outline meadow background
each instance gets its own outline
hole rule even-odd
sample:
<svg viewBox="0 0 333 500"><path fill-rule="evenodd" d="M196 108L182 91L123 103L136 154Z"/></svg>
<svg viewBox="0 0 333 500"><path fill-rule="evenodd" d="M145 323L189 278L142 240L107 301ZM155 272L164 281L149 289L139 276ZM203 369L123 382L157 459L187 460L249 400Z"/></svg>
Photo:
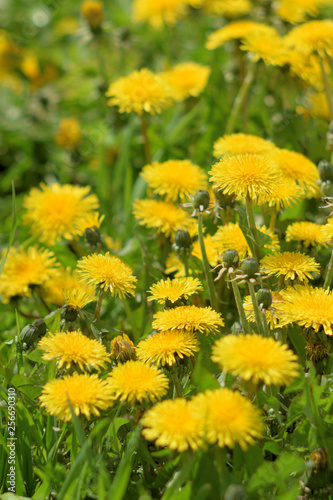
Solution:
<svg viewBox="0 0 333 500"><path fill-rule="evenodd" d="M323 43L326 89L318 66L303 61L276 63L269 37L260 41L256 52L244 49L241 34L210 51L206 43L213 32L243 18L274 27L283 38L298 24L333 18L332 2L290 2L291 18L279 11L283 1L255 0L251 2L231 1L228 13L220 1L186 2L186 13L154 27L148 19L137 23L133 17L133 2L127 0L103 2L103 19L96 28L82 12L80 2L73 0L35 2L0 0L0 60L1 64L0 87L0 208L2 222L0 236L2 259L0 357L0 498L10 500L18 497L8 492L7 406L9 386L16 389L16 493L20 498L180 500L277 498L281 500L333 498L332 377L333 359L331 333L333 302L322 306L322 320L312 328L291 319L282 330L273 328L272 338L283 341L298 356L299 376L282 385L260 384L253 390L211 360L211 347L219 337L242 332L238 308L224 277L214 284L224 324L200 339L200 351L161 368L169 381L168 391L161 399L190 398L206 391L229 387L249 398L259 408L265 425L262 436L245 449L236 441L232 447L210 444L183 451L173 446L160 446L142 436L140 419L153 404L149 399L117 401L98 416L73 415L65 422L45 410L38 398L48 381L66 375L65 367L57 370L56 359L46 360L37 342L42 336L31 336L27 345L20 332L38 318L44 318L49 333L80 328L86 336L101 343L113 357L100 375L104 380L110 371L127 359L118 356L112 340L125 333L136 346L151 334L153 317L162 307L147 297L149 288L161 279L174 278L183 265L170 271L167 263L174 248L175 224L168 233L152 223L150 227L133 214L133 203L140 198L161 199L140 174L147 163L189 159L207 174L218 160L212 146L223 134L244 133L270 140L279 148L299 152L316 165L323 160L330 161L333 145L328 90L332 88L331 73L333 32ZM52 251L61 267L75 269L80 258L108 251L127 262L137 280L134 292L123 299L106 295L99 315L95 313L96 300L74 309L79 317L69 321L62 303L49 301L44 284L29 283L20 293L10 292L11 280L25 279L23 268L20 276L6 273L6 262L14 249L26 252L35 245ZM87 187L98 198L102 243L90 244L83 231L73 238L62 237L52 244L42 239L25 220L24 199L42 183ZM118 106L109 104L105 94L112 83L144 67L157 74L168 71L177 64L190 61L210 68L207 83L199 91L174 101L159 113L143 114L120 112ZM331 197L332 171L318 178L315 188L277 210L275 232L281 251L300 252L316 260L318 267L309 274L313 288L331 287L326 278L332 250L332 233L323 240L286 239L287 227L302 220L325 227L331 210L323 196ZM206 249L211 242L208 237L229 223L246 221L245 204L239 199L221 199L206 182L200 189L209 191L211 200L207 213L199 213L205 224ZM200 279L204 287L192 304L202 308L212 305L196 227L198 214L187 223L196 251L189 261L191 275ZM274 211L254 205L256 224L269 226ZM209 247L210 271L218 264L227 248L217 245ZM265 287L277 292L281 287L275 275L265 280ZM284 281L282 288L304 282L296 277ZM119 345L117 349L129 349L128 357L134 357L134 344ZM247 234L248 256L254 240L249 226ZM247 283L240 285L242 299L249 294ZM261 234L261 247L273 242ZM189 219L194 207L186 208ZM190 198L173 202L191 203ZM253 331L258 333L257 324L251 323ZM215 279L219 270L209 273ZM76 372L73 363L68 373Z"/></svg>

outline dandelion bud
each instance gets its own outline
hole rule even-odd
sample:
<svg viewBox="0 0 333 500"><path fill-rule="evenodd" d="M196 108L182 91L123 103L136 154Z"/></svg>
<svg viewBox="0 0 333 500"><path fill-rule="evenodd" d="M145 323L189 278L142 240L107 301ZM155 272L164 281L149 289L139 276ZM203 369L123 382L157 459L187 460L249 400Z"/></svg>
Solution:
<svg viewBox="0 0 333 500"><path fill-rule="evenodd" d="M95 33L100 31L101 25L104 20L104 7L102 2L94 0L87 0L82 3L80 8L82 16L87 20L90 26L91 30Z"/></svg>
<svg viewBox="0 0 333 500"><path fill-rule="evenodd" d="M194 207L202 211L208 208L210 201L210 196L207 190L198 190L195 195L194 198Z"/></svg>
<svg viewBox="0 0 333 500"><path fill-rule="evenodd" d="M239 261L239 256L237 251L233 249L230 249L225 252L224 253L222 258L224 266L227 267L236 267Z"/></svg>
<svg viewBox="0 0 333 500"><path fill-rule="evenodd" d="M59 127L55 139L56 143L61 147L68 150L73 151L77 148L82 138L82 134L80 124L75 118L67 118L60 121Z"/></svg>
<svg viewBox="0 0 333 500"><path fill-rule="evenodd" d="M224 208L228 206L231 207L234 205L234 198L236 198L232 195L227 194L223 193L223 191L216 189L215 188L214 193L215 197L217 202L219 203L220 207Z"/></svg>
<svg viewBox="0 0 333 500"><path fill-rule="evenodd" d="M259 306L260 308L260 305L263 309L267 309L271 306L272 302L272 296L271 292L267 289L259 289L256 295Z"/></svg>
<svg viewBox="0 0 333 500"><path fill-rule="evenodd" d="M33 326L36 328L39 338L45 335L47 330L47 327L45 321L41 318L34 320Z"/></svg>
<svg viewBox="0 0 333 500"><path fill-rule="evenodd" d="M98 227L94 225L95 226L89 227L87 227L84 232L87 243L91 246L97 246L97 244L101 242L101 235Z"/></svg>
<svg viewBox="0 0 333 500"><path fill-rule="evenodd" d="M320 178L322 182L331 181L333 180L333 167L331 163L327 160L323 160L319 162L318 166L318 170Z"/></svg>
<svg viewBox="0 0 333 500"><path fill-rule="evenodd" d="M259 271L259 265L257 261L255 259L251 258L247 258L242 262L241 267L241 271L249 278L254 278L255 274Z"/></svg>
<svg viewBox="0 0 333 500"><path fill-rule="evenodd" d="M133 343L125 333L114 338L111 342L111 357L114 361L118 361L123 362L135 358L135 348Z"/></svg>
<svg viewBox="0 0 333 500"><path fill-rule="evenodd" d="M188 231L186 230L177 230L175 234L175 241L173 245L173 249L176 254L177 255L181 258L187 256L191 253L192 249L192 239Z"/></svg>
<svg viewBox="0 0 333 500"><path fill-rule="evenodd" d="M46 324L43 319L36 319L33 324L28 325L23 328L20 334L20 339L24 350L26 350L30 347L41 337L46 333L47 329Z"/></svg>
<svg viewBox="0 0 333 500"><path fill-rule="evenodd" d="M78 317L78 313L77 309L70 306L68 305L64 305L61 311L61 318L66 322L72 322L76 321L77 317Z"/></svg>

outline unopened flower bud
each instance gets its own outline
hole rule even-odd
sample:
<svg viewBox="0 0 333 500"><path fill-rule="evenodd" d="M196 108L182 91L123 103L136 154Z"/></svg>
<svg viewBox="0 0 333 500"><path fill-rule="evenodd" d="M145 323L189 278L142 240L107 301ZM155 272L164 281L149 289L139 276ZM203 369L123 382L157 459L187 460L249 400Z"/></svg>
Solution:
<svg viewBox="0 0 333 500"><path fill-rule="evenodd" d="M333 181L333 167L331 163L329 161L325 160L321 160L318 165L318 171L320 178L322 182Z"/></svg>
<svg viewBox="0 0 333 500"><path fill-rule="evenodd" d="M241 270L245 276L246 274L248 278L253 278L255 275L259 270L259 265L257 261L255 259L251 258L247 258L242 262L241 266Z"/></svg>
<svg viewBox="0 0 333 500"><path fill-rule="evenodd" d="M175 234L175 240L173 245L173 249L176 255L182 258L189 255L191 252L193 247L192 246L192 239L188 231L186 230L177 230Z"/></svg>
<svg viewBox="0 0 333 500"><path fill-rule="evenodd" d="M101 242L101 236L100 231L98 227L94 225L95 226L89 227L87 227L84 232L87 243L91 246L95 246L99 243Z"/></svg>
<svg viewBox="0 0 333 500"><path fill-rule="evenodd" d="M23 328L20 334L20 339L24 350L26 350L30 347L40 338L46 334L47 329L45 321L42 319L36 319L33 324L28 325Z"/></svg>
<svg viewBox="0 0 333 500"><path fill-rule="evenodd" d="M135 355L135 347L133 343L125 333L114 338L111 342L111 357L114 361L118 361L123 362L132 359L134 359Z"/></svg>
<svg viewBox="0 0 333 500"><path fill-rule="evenodd" d="M82 16L87 20L90 26L91 30L95 33L99 31L101 27L101 25L104 20L104 7L102 2L95 0L86 0L81 4L81 8L80 8Z"/></svg>
<svg viewBox="0 0 333 500"><path fill-rule="evenodd" d="M221 208L224 208L228 206L231 207L234 205L234 196L232 195L227 194L223 193L223 191L216 189L215 188L214 192L216 200L219 204Z"/></svg>
<svg viewBox="0 0 333 500"><path fill-rule="evenodd" d="M222 258L224 266L227 267L236 267L239 261L239 256L237 251L233 249L230 249L225 252L224 253Z"/></svg>
<svg viewBox="0 0 333 500"><path fill-rule="evenodd" d="M258 305L262 307L264 309L268 309L271 305L273 300L271 292L267 289L259 289L256 295L258 303Z"/></svg>
<svg viewBox="0 0 333 500"><path fill-rule="evenodd" d="M195 195L194 198L194 207L199 210L203 209L204 210L208 208L210 201L210 196L207 190L198 190Z"/></svg>
<svg viewBox="0 0 333 500"><path fill-rule="evenodd" d="M67 322L72 322L76 321L77 317L78 317L78 313L77 309L72 307L68 305L64 305L61 311L61 318Z"/></svg>
<svg viewBox="0 0 333 500"><path fill-rule="evenodd" d="M39 337L41 337L45 335L47 330L47 327L45 321L41 318L37 319L33 322L33 325L36 329Z"/></svg>

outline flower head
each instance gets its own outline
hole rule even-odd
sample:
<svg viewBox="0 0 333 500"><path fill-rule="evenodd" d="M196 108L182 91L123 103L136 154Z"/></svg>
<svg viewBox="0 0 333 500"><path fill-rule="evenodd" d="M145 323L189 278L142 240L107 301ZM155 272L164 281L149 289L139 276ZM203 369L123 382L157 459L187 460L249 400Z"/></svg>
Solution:
<svg viewBox="0 0 333 500"><path fill-rule="evenodd" d="M302 22L306 20L307 15L313 16L317 15L319 10L324 4L324 0L279 0L276 5L276 12L279 17L288 22L294 24Z"/></svg>
<svg viewBox="0 0 333 500"><path fill-rule="evenodd" d="M214 144L214 156L218 158L239 154L256 154L265 155L265 153L275 151L275 146L272 142L255 135L236 133L235 134L225 135L217 140Z"/></svg>
<svg viewBox="0 0 333 500"><path fill-rule="evenodd" d="M144 68L139 71L135 71L128 76L120 79L111 84L106 94L110 98L108 102L109 106L118 105L121 113L125 112L129 113L134 112L141 115L145 112L152 114L161 113L162 109L169 107L172 103L172 92L161 76L154 74L149 70Z"/></svg>
<svg viewBox="0 0 333 500"><path fill-rule="evenodd" d="M333 321L333 293L326 289L320 288L316 288L306 285L295 285L295 288L290 287L280 292L283 299L280 308L284 314L286 322L294 322L306 328L313 328L316 333L322 328L327 335L333 335L332 327Z"/></svg>
<svg viewBox="0 0 333 500"><path fill-rule="evenodd" d="M61 120L59 126L55 139L56 143L60 146L65 149L74 150L79 144L82 138L82 133L80 124L77 119L71 117Z"/></svg>
<svg viewBox="0 0 333 500"><path fill-rule="evenodd" d="M261 203L267 200L276 187L281 181L281 175L276 164L262 155L252 154L240 154L224 158L214 165L209 173L211 174L211 180L215 188L221 190L225 193L229 194L233 194L244 199L248 197Z"/></svg>
<svg viewBox="0 0 333 500"><path fill-rule="evenodd" d="M315 54L323 58L327 57L332 58L333 56L333 20L324 20L310 21L294 28L286 35L285 40L286 45L309 57L310 55Z"/></svg>
<svg viewBox="0 0 333 500"><path fill-rule="evenodd" d="M147 22L157 29L162 28L164 23L168 25L173 25L182 17L186 14L188 6L187 5L188 2L184 0L154 0L153 2L150 0L134 0L133 7L133 18L135 22Z"/></svg>
<svg viewBox="0 0 333 500"><path fill-rule="evenodd" d="M197 338L191 331L171 330L167 331L158 332L152 335L138 344L136 352L139 360L148 363L155 363L159 366L169 365L170 366L176 363L177 360L176 355L182 359L186 356L188 357L193 356L195 352L199 351L199 343Z"/></svg>
<svg viewBox="0 0 333 500"><path fill-rule="evenodd" d="M86 285L87 284L80 283L81 287L74 289L68 289L63 290L64 303L68 306L75 309L81 309L85 307L89 303L96 300L95 291L94 289Z"/></svg>
<svg viewBox="0 0 333 500"><path fill-rule="evenodd" d="M237 40L245 38L245 36L249 35L250 33L262 31L267 34L266 35L268 39L270 35L276 36L277 32L273 27L260 23L248 20L242 20L238 21L231 22L209 35L206 44L206 49L212 50L218 47L222 46L227 42L233 40Z"/></svg>
<svg viewBox="0 0 333 500"><path fill-rule="evenodd" d="M283 252L281 253L277 253L265 256L261 262L263 268L266 272L275 274L277 276L282 276L286 281L290 280L294 280L297 278L301 281L307 282L308 278L312 278L311 272L318 272L320 267L318 263L316 263L315 259L304 254L296 252Z"/></svg>
<svg viewBox="0 0 333 500"><path fill-rule="evenodd" d="M266 65L274 65L281 66L287 63L288 50L285 45L283 39L277 34L271 34L268 38L266 31L262 31L258 31L250 32L245 38L240 48L245 51L249 52L253 61L257 63L261 58Z"/></svg>
<svg viewBox="0 0 333 500"><path fill-rule="evenodd" d="M164 233L166 237L172 236L177 229L187 229L191 220L186 212L181 208L175 204L167 202L151 199L144 199L142 200L136 200L133 205L133 212L135 217L139 222L140 224L150 228L154 228L160 233Z"/></svg>
<svg viewBox="0 0 333 500"><path fill-rule="evenodd" d="M193 194L207 184L207 177L205 173L199 166L195 165L189 160L170 160L162 163L154 162L150 165L144 167L141 175L147 182L149 187L156 193L165 197L166 201L176 202L178 199L182 202L186 201L189 193Z"/></svg>
<svg viewBox="0 0 333 500"><path fill-rule="evenodd" d="M278 211L285 208L289 208L292 204L305 197L305 193L304 189L299 186L293 178L283 176L281 184L278 185L270 195L269 199L267 201L268 206L273 207Z"/></svg>
<svg viewBox="0 0 333 500"><path fill-rule="evenodd" d="M105 346L96 340L83 335L81 331L77 331L50 333L39 342L38 347L45 351L43 359L48 360L57 359L57 365L59 369L64 365L67 370L71 367L72 363L78 365L81 370L84 370L93 368L97 370L106 367L107 362L110 362L110 357L106 350Z"/></svg>
<svg viewBox="0 0 333 500"><path fill-rule="evenodd" d="M209 13L214 14L228 18L232 18L244 16L250 12L253 6L250 0L202 0L202 5L205 11Z"/></svg>
<svg viewBox="0 0 333 500"><path fill-rule="evenodd" d="M80 9L82 16L86 19L93 30L98 29L101 25L104 20L104 7L102 2L97 0L85 0L81 5Z"/></svg>
<svg viewBox="0 0 333 500"><path fill-rule="evenodd" d="M202 92L206 85L211 71L210 67L191 62L186 62L177 65L167 72L161 74L167 83L173 90L175 99L181 101L191 96L196 97Z"/></svg>
<svg viewBox="0 0 333 500"><path fill-rule="evenodd" d="M249 400L238 392L235 392L227 388L213 390L209 390L193 398L192 402L198 415L200 415L205 423L204 437L208 443L213 444L217 443L218 447L225 447L234 448L237 442L243 450L247 449L249 445L253 445L256 438L261 438L263 433L264 425L260 417L260 411L251 404Z"/></svg>
<svg viewBox="0 0 333 500"><path fill-rule="evenodd" d="M126 361L132 358L135 353L135 347L133 343L128 336L124 332L124 334L116 336L111 342L110 348L111 354L111 358L117 362L119 361L122 362Z"/></svg>
<svg viewBox="0 0 333 500"><path fill-rule="evenodd" d="M173 400L166 400L157 404L146 412L141 420L141 424L145 427L142 432L143 436L148 440L155 441L157 446L165 447L182 452L190 448L196 450L202 445L203 425L203 420L193 410L193 404L185 399L181 398Z"/></svg>
<svg viewBox="0 0 333 500"><path fill-rule="evenodd" d="M284 344L271 338L265 338L255 334L250 335L228 335L218 340L212 348L212 360L220 365L223 370L255 384L262 382L267 385L290 385L298 375L299 366L297 362L297 356L289 349L287 344Z"/></svg>
<svg viewBox="0 0 333 500"><path fill-rule="evenodd" d="M127 295L134 295L136 278L132 273L131 267L121 259L107 252L105 255L101 254L94 254L83 258L79 261L77 266L79 279L105 291L110 291L111 295L123 297Z"/></svg>
<svg viewBox="0 0 333 500"><path fill-rule="evenodd" d="M31 287L38 285L43 286L47 281L56 277L58 272L57 268L59 264L57 263L53 252L45 249L39 249L35 246L26 249L22 248L11 248L6 260L4 268L0 278L0 292L7 301L10 297L19 296L31 296Z"/></svg>
<svg viewBox="0 0 333 500"><path fill-rule="evenodd" d="M160 331L173 330L185 330L191 332L199 331L201 333L209 334L209 333L218 331L219 327L225 325L222 316L210 307L181 306L170 309L161 311L154 315L155 320L152 325L152 327Z"/></svg>
<svg viewBox="0 0 333 500"><path fill-rule="evenodd" d="M43 295L46 301L61 306L64 304L65 298L69 300L69 302L73 302L72 306L81 309L89 302L94 299L91 294L93 294L94 290L86 284L79 281L76 270L72 271L70 267L65 268L61 265L57 270L57 274L48 279L43 286ZM87 299L89 301L84 304L83 303ZM73 305L75 301L76 306Z"/></svg>
<svg viewBox="0 0 333 500"><path fill-rule="evenodd" d="M165 280L161 280L157 283L151 286L150 290L151 294L148 298L148 300L157 300L162 304L167 301L169 301L172 303L177 302L179 299L184 298L186 299L193 294L202 289L201 283L198 278L188 277L182 278L176 278L172 280L168 278Z"/></svg>
<svg viewBox="0 0 333 500"><path fill-rule="evenodd" d="M325 231L323 230L324 226L319 225L315 223L302 221L303 222L296 222L288 226L286 232L286 241L299 241L303 243L305 247L314 246L322 246L327 247Z"/></svg>
<svg viewBox="0 0 333 500"><path fill-rule="evenodd" d="M56 379L52 380L45 385L39 398L48 413L55 416L61 420L70 421L72 416L68 402L68 398L76 416L83 414L89 419L92 414L96 416L100 416L100 410L106 410L113 404L112 391L108 385L107 381L99 379L97 375L81 374L76 373L72 376L67 376L62 379Z"/></svg>
<svg viewBox="0 0 333 500"><path fill-rule="evenodd" d="M109 387L113 390L115 398L119 398L122 402L127 400L131 405L136 401L141 402L145 400L149 400L153 402L157 399L161 399L167 392L169 385L168 379L161 370L140 361L131 361L118 365L113 369L108 380Z"/></svg>
<svg viewBox="0 0 333 500"><path fill-rule="evenodd" d="M99 204L96 196L92 194L89 195L90 187L83 187L68 185L61 186L60 184L55 183L50 185L41 184L39 189L33 188L30 192L24 199L23 205L27 212L23 216L24 223L30 226L31 232L39 237L40 241L52 245L64 238L64 239L71 240L83 234L79 227L81 219L98 209Z"/></svg>

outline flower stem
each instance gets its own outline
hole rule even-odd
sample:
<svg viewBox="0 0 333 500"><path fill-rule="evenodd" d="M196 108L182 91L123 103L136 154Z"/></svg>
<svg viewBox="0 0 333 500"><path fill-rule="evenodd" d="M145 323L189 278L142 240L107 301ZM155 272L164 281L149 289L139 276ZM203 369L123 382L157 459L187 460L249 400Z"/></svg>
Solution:
<svg viewBox="0 0 333 500"><path fill-rule="evenodd" d="M144 146L145 160L147 164L150 164L152 159L150 141L148 136L147 123L145 114L144 112L141 116L141 129L144 139Z"/></svg>
<svg viewBox="0 0 333 500"><path fill-rule="evenodd" d="M183 259L182 260L184 265L185 277L189 277L190 276L189 272L188 259L188 255L184 255Z"/></svg>
<svg viewBox="0 0 333 500"><path fill-rule="evenodd" d="M246 318L245 312L244 309L243 304L238 286L234 281L231 282L237 308L239 314L240 320L243 330L245 334L250 333L252 333L251 330L250 326Z"/></svg>
<svg viewBox="0 0 333 500"><path fill-rule="evenodd" d="M99 294L96 306L95 313L95 317L98 322L100 320L101 308L102 302L105 295L105 291L103 290L101 290Z"/></svg>
<svg viewBox="0 0 333 500"><path fill-rule="evenodd" d="M210 272L210 267L206 251L204 242L203 235L202 221L203 213L199 211L198 216L198 236L203 265L205 277L208 288L210 300L212 308L218 311L217 304L217 300L215 292L213 280L212 276Z"/></svg>
<svg viewBox="0 0 333 500"><path fill-rule="evenodd" d="M327 273L325 278L324 287L325 289L330 288L333 276L333 247L332 250L330 260L328 266Z"/></svg>
<svg viewBox="0 0 333 500"><path fill-rule="evenodd" d="M321 69L323 81L325 87L325 91L329 108L330 115L330 119L332 122L333 118L333 101L330 83L328 76L325 69L324 61L322 57L319 57L319 61Z"/></svg>
<svg viewBox="0 0 333 500"><path fill-rule="evenodd" d="M266 312L267 311L263 310L261 316L263 326L263 330L264 336L268 337L270 336L270 332L268 326Z"/></svg>
<svg viewBox="0 0 333 500"><path fill-rule="evenodd" d="M250 63L245 77L241 86L239 92L234 101L228 121L225 130L225 134L232 134L234 131L236 122L243 105L249 93L254 77L255 63Z"/></svg>
<svg viewBox="0 0 333 500"><path fill-rule="evenodd" d="M277 216L277 212L274 208L271 214L270 224L269 227L270 231L274 232Z"/></svg>
<svg viewBox="0 0 333 500"><path fill-rule="evenodd" d="M174 386L177 397L182 397L182 389L176 372L174 368L170 373L171 373L171 376Z"/></svg>
<svg viewBox="0 0 333 500"><path fill-rule="evenodd" d="M257 228L255 224L252 202L251 198L248 195L246 198L246 206L249 229L251 230L254 241L254 249L255 257L259 264L262 257L261 247Z"/></svg>
<svg viewBox="0 0 333 500"><path fill-rule="evenodd" d="M265 336L264 330L261 317L255 292L253 284L249 282L248 284L251 297L255 315L258 331L258 332L261 336Z"/></svg>

